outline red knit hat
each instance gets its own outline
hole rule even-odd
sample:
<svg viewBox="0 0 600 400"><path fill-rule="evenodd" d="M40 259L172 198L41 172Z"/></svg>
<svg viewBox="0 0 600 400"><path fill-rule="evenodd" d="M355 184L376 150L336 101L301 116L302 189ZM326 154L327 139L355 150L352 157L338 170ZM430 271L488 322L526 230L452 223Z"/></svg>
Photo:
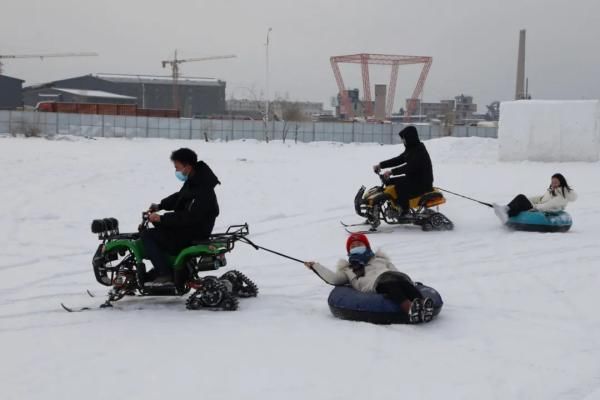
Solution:
<svg viewBox="0 0 600 400"><path fill-rule="evenodd" d="M350 246L352 242L357 241L362 242L369 250L371 249L370 244L366 235L361 233L354 233L349 236L347 240L346 245L347 252L351 251L350 250Z"/></svg>

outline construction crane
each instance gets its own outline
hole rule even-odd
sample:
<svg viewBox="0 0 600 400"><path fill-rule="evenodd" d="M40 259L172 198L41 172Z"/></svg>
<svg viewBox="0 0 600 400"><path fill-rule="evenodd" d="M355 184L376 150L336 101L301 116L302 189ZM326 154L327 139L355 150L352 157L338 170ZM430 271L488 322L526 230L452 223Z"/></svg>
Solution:
<svg viewBox="0 0 600 400"><path fill-rule="evenodd" d="M98 54L93 52L81 52L79 53L61 53L39 54L33 54L11 55L6 55L0 54L0 74L2 74L2 59L23 59L38 58L42 60L45 58L58 58L75 57L79 57L98 56Z"/></svg>
<svg viewBox="0 0 600 400"><path fill-rule="evenodd" d="M196 58L180 59L177 58L177 49L174 53L174 58L171 60L165 60L161 62L163 69L170 65L172 69L173 91L173 109L179 110L179 101L178 82L180 75L180 69L179 64L189 62L194 62L224 59L236 58L236 55L231 55L213 56Z"/></svg>

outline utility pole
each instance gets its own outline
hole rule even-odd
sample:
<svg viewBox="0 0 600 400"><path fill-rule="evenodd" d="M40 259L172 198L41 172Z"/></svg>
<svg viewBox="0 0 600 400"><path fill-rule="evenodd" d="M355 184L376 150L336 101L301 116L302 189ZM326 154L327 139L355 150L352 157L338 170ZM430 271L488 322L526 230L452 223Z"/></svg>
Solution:
<svg viewBox="0 0 600 400"><path fill-rule="evenodd" d="M269 26L267 33L266 42L265 47L266 45L266 64L265 73L266 87L265 110L265 125L266 137L267 143L269 139L268 136L269 108L269 43L270 33L273 29Z"/></svg>

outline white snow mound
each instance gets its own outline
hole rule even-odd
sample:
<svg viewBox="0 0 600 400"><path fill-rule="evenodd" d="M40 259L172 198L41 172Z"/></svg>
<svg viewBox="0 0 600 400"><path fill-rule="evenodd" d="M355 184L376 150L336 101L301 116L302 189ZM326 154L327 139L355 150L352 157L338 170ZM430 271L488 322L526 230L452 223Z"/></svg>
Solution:
<svg viewBox="0 0 600 400"><path fill-rule="evenodd" d="M517 161L524 160L549 162L560 161L598 161L600 157L600 101L596 100L574 101L553 101L535 100L533 101L514 101L501 103L501 113L498 136L500 144L499 151L499 159L505 161Z"/></svg>

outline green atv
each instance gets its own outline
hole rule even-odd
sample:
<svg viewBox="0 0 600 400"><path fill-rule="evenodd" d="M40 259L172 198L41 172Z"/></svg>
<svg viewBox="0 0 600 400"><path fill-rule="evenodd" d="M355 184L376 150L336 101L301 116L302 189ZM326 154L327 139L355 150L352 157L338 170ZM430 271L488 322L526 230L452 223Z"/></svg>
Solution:
<svg viewBox="0 0 600 400"><path fill-rule="evenodd" d="M95 253L92 261L95 277L100 284L111 287L107 301L100 307L110 307L111 303L119 300L126 296L138 295L145 296L182 296L193 290L186 302L187 309L237 310L239 297L255 297L258 293L257 285L239 271L232 270L219 277L213 276L200 277L198 273L216 270L227 265L225 254L232 251L238 240L258 248L246 237L249 233L248 225L232 225L223 233L213 234L208 240L196 242L175 255L167 255L174 274L174 285L158 287L145 284L155 279L154 270L147 271L144 262L146 258L140 234L143 230L148 229L148 213L143 213L142 220L137 233L119 233L118 221L114 218L98 219L92 222L91 230L102 241ZM72 310L63 305L68 312Z"/></svg>

